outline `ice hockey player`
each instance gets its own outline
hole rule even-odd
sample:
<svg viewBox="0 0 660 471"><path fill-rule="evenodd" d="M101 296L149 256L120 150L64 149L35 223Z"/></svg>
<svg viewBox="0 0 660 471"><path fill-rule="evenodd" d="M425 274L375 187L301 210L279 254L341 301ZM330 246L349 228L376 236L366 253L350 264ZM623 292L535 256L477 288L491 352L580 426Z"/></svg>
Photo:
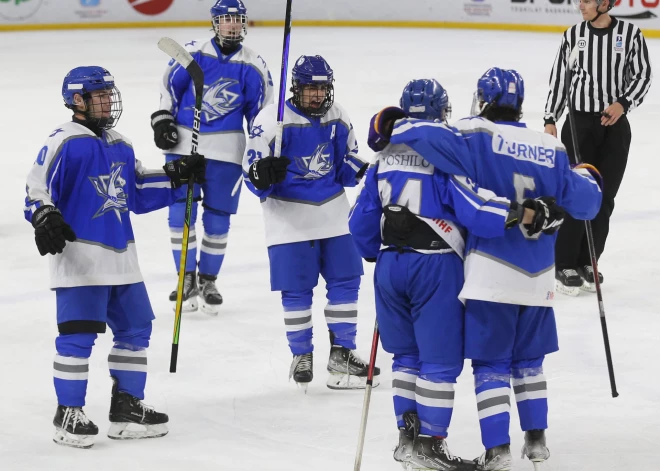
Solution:
<svg viewBox="0 0 660 471"><path fill-rule="evenodd" d="M464 309L459 297L463 282L464 227L484 237L500 237L523 222L532 223L541 203L530 200L522 204L499 197L486 189L477 189L478 196L464 190L466 179L439 172L407 144L389 144L379 136L381 126L391 126L393 116L446 123L451 109L446 91L436 80L420 79L407 83L400 100L401 109L388 107L371 120L369 144L377 153L365 179L365 185L351 213L349 225L361 255L369 261L377 260L374 279L377 317L383 348L393 354L393 382L395 415L400 432L399 445L395 448L394 459L413 469L432 469L456 471L477 469L475 463L452 456L446 443L453 408L454 386L463 366L463 337ZM541 229L546 220L541 217L535 221Z"/></svg>
<svg viewBox="0 0 660 471"><path fill-rule="evenodd" d="M477 232L469 232L465 250L465 283L459 297L466 300L465 329L465 354L472 362L484 453L477 461L479 471L509 471L512 465L509 431L510 390L512 377L522 430L526 432L523 453L538 466L550 456L545 440L548 408L546 380L542 370L545 355L558 350L556 323L552 306L554 295L554 236L536 234L527 227L507 232L503 239L482 238ZM404 119L396 123L391 138L392 144L407 144L438 169L467 177L463 190L468 196L479 185L520 203L531 197L547 203L548 222L544 224L545 233L552 233L562 220L559 205L576 219L589 219L595 217L601 202L601 191L592 174L597 175L595 168L585 165L571 170L566 152L560 141L552 136L527 129L521 121L524 86L523 79L516 71L491 68L478 81L473 108L474 117L460 120L451 128L441 123L419 122Z"/></svg>
<svg viewBox="0 0 660 471"><path fill-rule="evenodd" d="M244 118L249 131L258 112L273 101L272 79L263 57L241 44L247 32L247 9L241 0L218 0L211 9L214 37L208 40L188 42L186 47L204 71L205 81L198 150L208 159L206 183L195 188L195 200L191 221L185 279L183 312L197 311L199 297L202 312L216 316L223 300L215 284L225 256L231 215L236 214L242 185L241 163L245 148ZM172 60L166 68L160 90L160 109L151 115L151 121L156 146L163 150L167 161L176 159L190 151L195 100L194 89L189 75L183 67ZM178 274L181 250L185 208L185 196L169 208L169 224L175 265ZM198 201L202 201L204 234L201 241L199 259L195 225ZM170 294L170 301L176 302L176 290Z"/></svg>
<svg viewBox="0 0 660 471"><path fill-rule="evenodd" d="M62 89L65 106L73 111L73 120L53 130L40 152L27 178L25 217L34 226L36 244L41 255L50 254L50 286L56 293L58 331L53 375L58 404L54 420L56 444L89 449L93 444L99 428L83 412L88 381L89 359L97 334L105 332L107 323L113 332L115 343L107 359L113 383L109 417L111 425L107 436L114 439L151 438L167 434L168 416L142 403L147 373L147 354L154 316L139 267L129 212L144 213L166 207L174 201L181 190L172 190L192 175L199 182L203 181L205 160L202 155L184 156L167 164L163 170L146 170L136 158L129 140L113 129L122 113L122 100L112 75L101 66L85 66L72 69L64 79Z"/></svg>
<svg viewBox="0 0 660 471"><path fill-rule="evenodd" d="M327 368L330 374L326 385L332 389L365 388L368 364L355 354L358 292L363 271L362 262L348 229L349 205L344 188L355 186L369 166L358 157L358 147L352 125L345 110L334 101L333 71L322 56L300 56L292 70L292 97L284 103L283 130L281 157L272 156L277 124L277 105L269 105L256 118L249 137L243 165L246 184L262 201L270 266L271 290L281 292L286 332L293 359L289 373L298 384L306 386L313 379L312 304L313 290L321 274L326 282L328 304L325 308L325 318L330 331L331 350ZM378 383L379 368L375 369L374 387Z"/></svg>

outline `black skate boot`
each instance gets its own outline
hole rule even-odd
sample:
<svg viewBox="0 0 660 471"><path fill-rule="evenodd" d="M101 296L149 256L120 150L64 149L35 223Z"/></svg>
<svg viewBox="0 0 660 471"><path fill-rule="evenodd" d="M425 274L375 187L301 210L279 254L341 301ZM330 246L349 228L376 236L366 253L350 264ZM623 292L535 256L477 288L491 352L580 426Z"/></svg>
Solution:
<svg viewBox="0 0 660 471"><path fill-rule="evenodd" d="M219 307L223 303L223 299L216 287L215 282L218 276L208 275L204 275L200 273L198 276L199 296L201 300L200 306L203 313L210 315L217 315L219 311Z"/></svg>
<svg viewBox="0 0 660 471"><path fill-rule="evenodd" d="M475 461L477 464L477 471L510 471L513 466L513 461L509 444L506 444L490 448Z"/></svg>
<svg viewBox="0 0 660 471"><path fill-rule="evenodd" d="M531 430L525 432L525 443L522 449L521 458L527 457L534 465L534 469L537 471L541 471L541 463L550 458L550 452L546 445L545 430Z"/></svg>
<svg viewBox="0 0 660 471"><path fill-rule="evenodd" d="M198 296L198 289L196 281L196 275L194 271L186 272L184 276L184 284L182 308L182 312L193 312L197 311L198 305L197 294ZM177 290L176 289L169 295L169 300L174 302L173 309L176 309Z"/></svg>
<svg viewBox="0 0 660 471"><path fill-rule="evenodd" d="M569 296L578 296L583 283L583 280L575 269L565 269L561 270L557 269L555 274L556 282L556 291Z"/></svg>
<svg viewBox="0 0 660 471"><path fill-rule="evenodd" d="M411 458L409 463L412 470L431 470L454 471L475 471L478 469L474 461L470 461L464 460L451 454L445 440L441 438L420 435L415 439Z"/></svg>
<svg viewBox="0 0 660 471"><path fill-rule="evenodd" d="M594 273L592 265L585 265L578 268L577 271L583 281L581 288L583 291L592 292L596 292L596 286L594 277ZM603 274L599 272L599 284L602 284L604 280Z"/></svg>
<svg viewBox="0 0 660 471"><path fill-rule="evenodd" d="M327 383L327 387L331 389L362 389L366 388L369 364L360 358L355 351L342 346L332 345L330 353L327 368L329 375ZM379 379L380 369L374 366L374 374L372 387L376 387L380 384Z"/></svg>
<svg viewBox="0 0 660 471"><path fill-rule="evenodd" d="M53 440L57 444L79 448L91 448L94 443L94 438L98 433L98 427L88 419L81 407L70 407L58 405L55 416L53 420L56 430Z"/></svg>
<svg viewBox="0 0 660 471"><path fill-rule="evenodd" d="M289 379L293 378L294 380L304 391L306 393L308 385L313 380L313 352L300 355L294 355L293 358L289 373Z"/></svg>
<svg viewBox="0 0 660 471"><path fill-rule="evenodd" d="M167 428L168 417L166 414L157 412L151 407L145 405L137 398L125 392L118 391L118 385L117 380L113 377L113 383L111 403L109 415L109 421L112 423L108 432L108 437L112 439L137 439L162 437L168 433L168 426Z"/></svg>
<svg viewBox="0 0 660 471"><path fill-rule="evenodd" d="M407 470L412 456L414 441L418 434L420 425L418 415L414 412L407 412L403 414L403 419L405 423L404 427L399 428L399 442L394 450L393 455L394 460L401 463L402 467Z"/></svg>

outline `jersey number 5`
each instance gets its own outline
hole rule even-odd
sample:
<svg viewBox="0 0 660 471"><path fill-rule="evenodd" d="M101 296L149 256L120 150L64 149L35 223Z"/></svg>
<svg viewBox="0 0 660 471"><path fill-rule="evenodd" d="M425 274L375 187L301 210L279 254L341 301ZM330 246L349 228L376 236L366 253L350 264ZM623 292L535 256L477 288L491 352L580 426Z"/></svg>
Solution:
<svg viewBox="0 0 660 471"><path fill-rule="evenodd" d="M525 194L526 190L532 192L536 190L535 178L517 173L513 173L513 182L516 193L516 201L520 204L522 204L526 198ZM527 235L527 231L523 226L519 225L519 228L526 239L535 240L539 239L541 232L532 236Z"/></svg>

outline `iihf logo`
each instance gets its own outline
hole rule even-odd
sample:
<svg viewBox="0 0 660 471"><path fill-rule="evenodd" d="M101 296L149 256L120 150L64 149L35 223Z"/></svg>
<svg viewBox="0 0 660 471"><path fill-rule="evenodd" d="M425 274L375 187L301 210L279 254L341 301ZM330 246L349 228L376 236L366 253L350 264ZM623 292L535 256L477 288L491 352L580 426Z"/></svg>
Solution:
<svg viewBox="0 0 660 471"><path fill-rule="evenodd" d="M617 52L622 52L623 50L623 36L621 35L616 35L616 38L614 50Z"/></svg>

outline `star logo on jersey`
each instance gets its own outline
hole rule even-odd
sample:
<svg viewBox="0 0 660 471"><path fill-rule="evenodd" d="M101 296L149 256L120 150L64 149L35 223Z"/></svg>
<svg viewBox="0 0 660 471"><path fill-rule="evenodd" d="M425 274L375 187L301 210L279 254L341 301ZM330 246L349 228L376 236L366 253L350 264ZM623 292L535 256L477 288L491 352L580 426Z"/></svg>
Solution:
<svg viewBox="0 0 660 471"><path fill-rule="evenodd" d="M253 126L250 132L249 138L252 139L256 137L260 137L263 133L264 132L261 125L256 125L258 126Z"/></svg>
<svg viewBox="0 0 660 471"><path fill-rule="evenodd" d="M325 152L329 145L329 143L324 143L317 146L317 147L311 156L303 157L297 157L296 162L299 169L307 173L295 177L295 178L316 179L323 177L330 172L333 166L330 160L330 154Z"/></svg>
<svg viewBox="0 0 660 471"><path fill-rule="evenodd" d="M54 131L50 136L49 134L49 137L53 137L59 133L65 131L61 128L59 128L55 130Z"/></svg>
<svg viewBox="0 0 660 471"><path fill-rule="evenodd" d="M197 42L196 40L193 40L187 43L185 43L185 46L195 46Z"/></svg>
<svg viewBox="0 0 660 471"><path fill-rule="evenodd" d="M241 95L230 90L232 86L240 84L237 80L225 78L221 78L213 84L208 86L204 85L204 93L202 103L202 114L206 123L222 118L242 105L240 99ZM194 110L193 106L187 109Z"/></svg>
<svg viewBox="0 0 660 471"><path fill-rule="evenodd" d="M127 181L120 176L125 163L121 162L116 162L111 165L110 174L96 177L89 177L89 179L94 186L98 195L104 199L102 206L98 209L93 218L99 217L111 211L113 211L119 222L121 223L121 213L128 211L127 202L127 196L123 188Z"/></svg>

